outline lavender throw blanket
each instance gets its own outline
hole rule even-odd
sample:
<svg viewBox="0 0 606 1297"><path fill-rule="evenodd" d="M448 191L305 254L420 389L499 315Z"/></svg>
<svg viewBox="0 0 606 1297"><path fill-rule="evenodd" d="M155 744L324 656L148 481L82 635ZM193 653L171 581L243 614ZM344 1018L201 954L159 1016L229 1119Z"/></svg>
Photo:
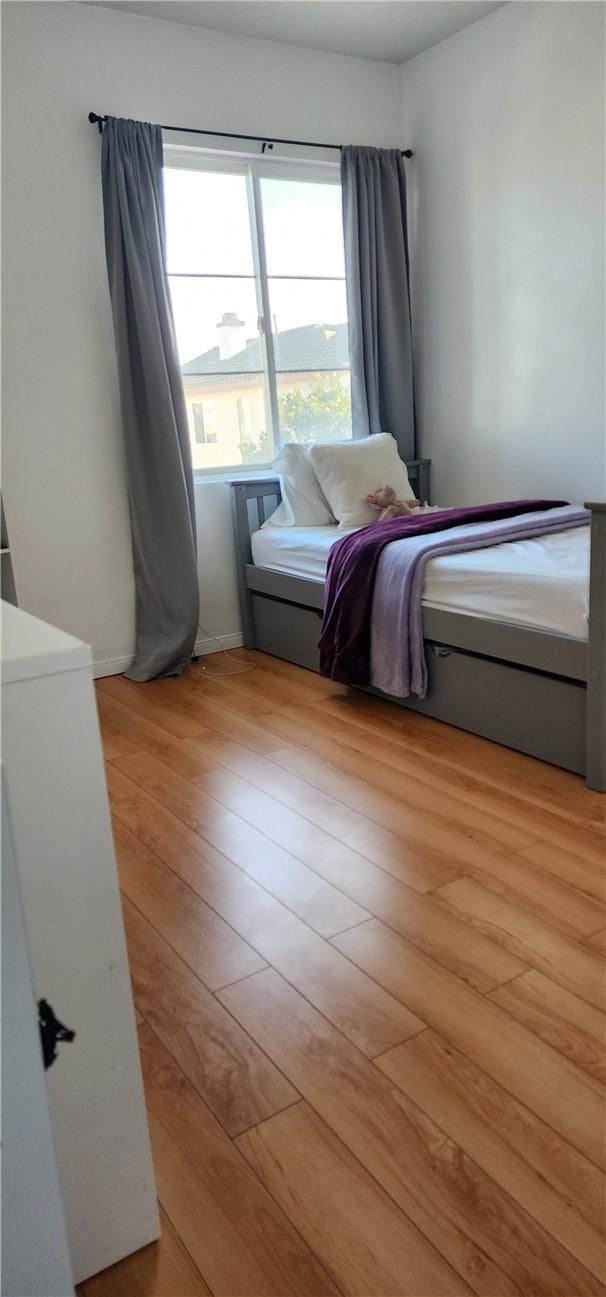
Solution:
<svg viewBox="0 0 606 1297"><path fill-rule="evenodd" d="M587 511L566 505L563 501L521 500L409 516L371 525L344 537L331 550L327 572L325 607L320 643L320 673L346 684L368 686L371 676L371 614L380 559L386 547L399 540L407 543L393 546L388 580L381 583L382 624L392 623L397 634L396 644L386 642L384 654L373 653L373 685L403 698L412 692L424 697L427 681L422 632L422 597L426 563L438 555L474 549L577 527L588 521Z"/></svg>

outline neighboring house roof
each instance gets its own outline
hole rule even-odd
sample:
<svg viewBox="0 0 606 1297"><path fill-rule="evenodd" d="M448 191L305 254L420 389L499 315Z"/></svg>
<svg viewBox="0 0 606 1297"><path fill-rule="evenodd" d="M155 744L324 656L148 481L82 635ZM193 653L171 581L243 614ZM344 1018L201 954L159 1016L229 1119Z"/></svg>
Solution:
<svg viewBox="0 0 606 1297"><path fill-rule="evenodd" d="M278 371L303 372L322 370L341 370L349 368L347 324L303 326L274 335L274 350L276 367ZM245 348L228 358L222 360L217 346L181 366L183 376L210 376L252 374L262 372L260 338L247 340Z"/></svg>

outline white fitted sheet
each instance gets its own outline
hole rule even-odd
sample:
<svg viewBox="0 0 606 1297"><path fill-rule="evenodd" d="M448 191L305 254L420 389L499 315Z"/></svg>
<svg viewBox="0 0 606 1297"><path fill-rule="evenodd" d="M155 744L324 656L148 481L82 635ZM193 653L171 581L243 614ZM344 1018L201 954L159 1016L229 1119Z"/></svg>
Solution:
<svg viewBox="0 0 606 1297"><path fill-rule="evenodd" d="M425 606L548 631L585 640L588 634L590 528L585 526L532 539L512 542L434 559L428 562L423 602ZM270 525L252 535L252 558L256 565L308 579L324 580L330 547L348 533L334 526L316 528L274 527Z"/></svg>

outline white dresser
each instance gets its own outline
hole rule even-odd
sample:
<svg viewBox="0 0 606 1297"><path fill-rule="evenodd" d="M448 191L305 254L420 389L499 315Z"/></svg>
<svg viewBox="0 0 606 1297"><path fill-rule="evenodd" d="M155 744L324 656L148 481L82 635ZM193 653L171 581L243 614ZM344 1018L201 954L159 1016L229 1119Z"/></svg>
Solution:
<svg viewBox="0 0 606 1297"><path fill-rule="evenodd" d="M2 761L36 999L46 999L59 1019L77 1033L73 1042L60 1044L57 1059L46 1073L51 1121L73 1276L77 1283L158 1237L159 1225L116 870L88 646L8 604L2 602Z"/></svg>

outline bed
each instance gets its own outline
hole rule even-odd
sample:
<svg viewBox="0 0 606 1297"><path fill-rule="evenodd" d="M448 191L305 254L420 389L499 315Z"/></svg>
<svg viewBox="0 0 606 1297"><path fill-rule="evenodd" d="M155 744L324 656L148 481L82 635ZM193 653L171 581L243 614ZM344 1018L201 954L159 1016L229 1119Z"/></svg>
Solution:
<svg viewBox="0 0 606 1297"><path fill-rule="evenodd" d="M589 503L592 527L435 559L428 565L423 604L423 631L430 685L425 698L380 696L585 776L590 788L606 792L606 503ZM345 533L335 527L305 528L264 526L280 499L280 484L274 477L231 483L239 589L245 645L318 671L318 644L324 597L324 576L331 545ZM429 461L408 462L408 478L420 499L429 500Z"/></svg>

